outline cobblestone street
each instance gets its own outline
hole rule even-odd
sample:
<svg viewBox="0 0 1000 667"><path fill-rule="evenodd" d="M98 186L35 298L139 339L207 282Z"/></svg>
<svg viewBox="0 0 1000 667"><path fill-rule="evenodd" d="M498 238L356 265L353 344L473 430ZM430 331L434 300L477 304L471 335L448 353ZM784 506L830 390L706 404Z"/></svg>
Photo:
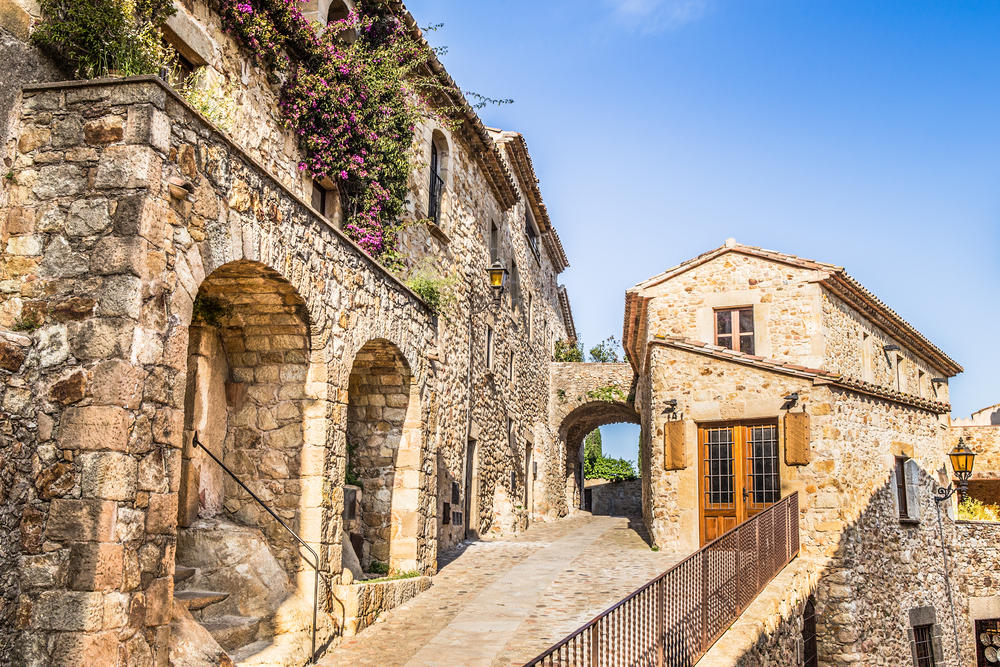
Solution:
<svg viewBox="0 0 1000 667"><path fill-rule="evenodd" d="M679 556L653 551L626 518L581 514L552 523L538 524L514 539L466 544L442 557L442 566L431 589L382 617L376 624L329 653L319 664L326 666L493 666L522 664L676 561ZM641 521L633 524L642 531Z"/></svg>

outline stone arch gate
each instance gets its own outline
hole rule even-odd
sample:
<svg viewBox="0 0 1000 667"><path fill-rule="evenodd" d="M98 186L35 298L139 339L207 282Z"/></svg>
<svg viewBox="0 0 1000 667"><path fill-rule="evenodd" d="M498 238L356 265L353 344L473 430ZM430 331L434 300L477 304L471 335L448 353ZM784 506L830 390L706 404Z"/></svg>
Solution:
<svg viewBox="0 0 1000 667"><path fill-rule="evenodd" d="M434 368L427 355L436 348L437 321L420 300L233 143L191 111L168 87L153 78L43 85L25 89L20 131L39 134L52 123L79 127L96 115L127 132L109 143L86 147L83 135L59 150L85 156L36 169L31 160L17 162L10 197L19 214L33 225L32 243L9 249L2 258L10 285L0 305L12 317L28 316L39 325L30 337L4 337L4 441L11 465L4 515L14 534L0 553L4 627L0 632L0 662L54 664L57 656L75 655L81 661L122 652L128 664L166 664L168 655L182 463L186 449L185 409L190 335L200 288L215 274L216 297L254 302L261 308L236 310L239 323L220 318L223 341L238 324L243 330L228 348L232 382L253 377L251 402L266 408L270 398L295 400L297 442L281 440L296 467L292 511L307 507L295 527L319 551L323 573L340 572L349 380L354 360L370 340L387 340L406 363L417 407L406 423L425 434L434 432ZM414 474L420 476L412 559L415 569L432 569L435 559L433 438L424 436ZM292 550L284 560L296 591L312 601L311 578ZM271 431L269 417L255 412L255 431ZM262 480L260 495L274 499L275 485ZM320 600L327 600L328 576L321 583ZM259 440L276 442L277 431Z"/></svg>
<svg viewBox="0 0 1000 667"><path fill-rule="evenodd" d="M601 426L618 423L641 423L634 402L635 376L630 364L556 362L550 365L550 380L549 415L551 427L557 438L557 451L553 465L562 466L562 473L566 481L565 512L580 507L583 499L583 442L588 433Z"/></svg>

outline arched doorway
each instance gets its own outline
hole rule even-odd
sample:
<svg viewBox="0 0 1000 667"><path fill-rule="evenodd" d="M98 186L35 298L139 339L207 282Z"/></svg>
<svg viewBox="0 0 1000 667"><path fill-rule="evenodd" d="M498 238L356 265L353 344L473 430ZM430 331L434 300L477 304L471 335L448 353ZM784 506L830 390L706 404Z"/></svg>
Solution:
<svg viewBox="0 0 1000 667"><path fill-rule="evenodd" d="M205 279L197 292L188 333L187 369L176 560L179 576L175 597L184 600L193 619L209 631L222 648L234 655L245 646L265 646L279 634L309 633L312 624L277 623L277 615L290 606L312 611L313 565L297 542L235 478L239 479L289 527L319 550L322 497L311 490L321 488L323 470L302 468L306 448L325 448L325 429L314 426L326 417L325 364L314 349L306 306L294 287L277 272L258 262L238 261L220 266Z"/></svg>
<svg viewBox="0 0 1000 667"><path fill-rule="evenodd" d="M582 508L584 503L584 480L583 469L584 441L587 435L599 427L612 424L624 423L639 424L641 419L632 404L622 402L597 400L581 404L570 412L563 420L559 430L560 439L565 445L567 507L572 508Z"/></svg>
<svg viewBox="0 0 1000 667"><path fill-rule="evenodd" d="M364 572L375 574L410 571L418 568L418 541L423 528L419 509L421 484L422 424L419 393L409 366L398 348L389 341L380 339L367 342L357 354L350 374L348 394L347 453L345 484L360 496L358 520L351 523L344 549L352 548Z"/></svg>

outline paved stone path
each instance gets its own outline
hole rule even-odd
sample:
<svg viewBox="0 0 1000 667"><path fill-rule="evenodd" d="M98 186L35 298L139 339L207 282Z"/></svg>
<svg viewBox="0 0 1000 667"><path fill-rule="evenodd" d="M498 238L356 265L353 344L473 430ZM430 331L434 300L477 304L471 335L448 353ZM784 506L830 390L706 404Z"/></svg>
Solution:
<svg viewBox="0 0 1000 667"><path fill-rule="evenodd" d="M583 513L551 523L537 524L514 539L468 543L441 557L442 566L431 589L382 617L377 623L327 654L319 664L325 667L428 667L494 667L523 664L679 559L677 555L653 552L627 518L595 516ZM644 534L640 520L631 521Z"/></svg>

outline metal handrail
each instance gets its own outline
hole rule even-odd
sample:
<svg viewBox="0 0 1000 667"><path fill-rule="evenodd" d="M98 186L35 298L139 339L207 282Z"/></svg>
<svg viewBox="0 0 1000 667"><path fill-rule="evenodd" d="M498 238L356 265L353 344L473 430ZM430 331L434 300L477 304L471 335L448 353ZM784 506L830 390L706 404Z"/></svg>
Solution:
<svg viewBox="0 0 1000 667"><path fill-rule="evenodd" d="M200 442L196 431L193 437L193 443L195 447L199 447L203 450L244 490L265 510L302 546L312 555L314 561L307 563L314 568L314 589L311 644L310 663L315 663L316 645L316 631L318 611L319 556L317 552L294 531L230 469L214 454Z"/></svg>
<svg viewBox="0 0 1000 667"><path fill-rule="evenodd" d="M798 496L795 492L740 524L682 560L657 577L643 585L529 662L523 667L575 665L594 667L613 665L686 667L695 664L721 636L770 582L799 553ZM725 575L714 590L708 586L714 570L723 569ZM735 566L726 570L727 560L735 560ZM731 596L727 596L729 583L733 583ZM667 599L668 588L674 596Z"/></svg>

